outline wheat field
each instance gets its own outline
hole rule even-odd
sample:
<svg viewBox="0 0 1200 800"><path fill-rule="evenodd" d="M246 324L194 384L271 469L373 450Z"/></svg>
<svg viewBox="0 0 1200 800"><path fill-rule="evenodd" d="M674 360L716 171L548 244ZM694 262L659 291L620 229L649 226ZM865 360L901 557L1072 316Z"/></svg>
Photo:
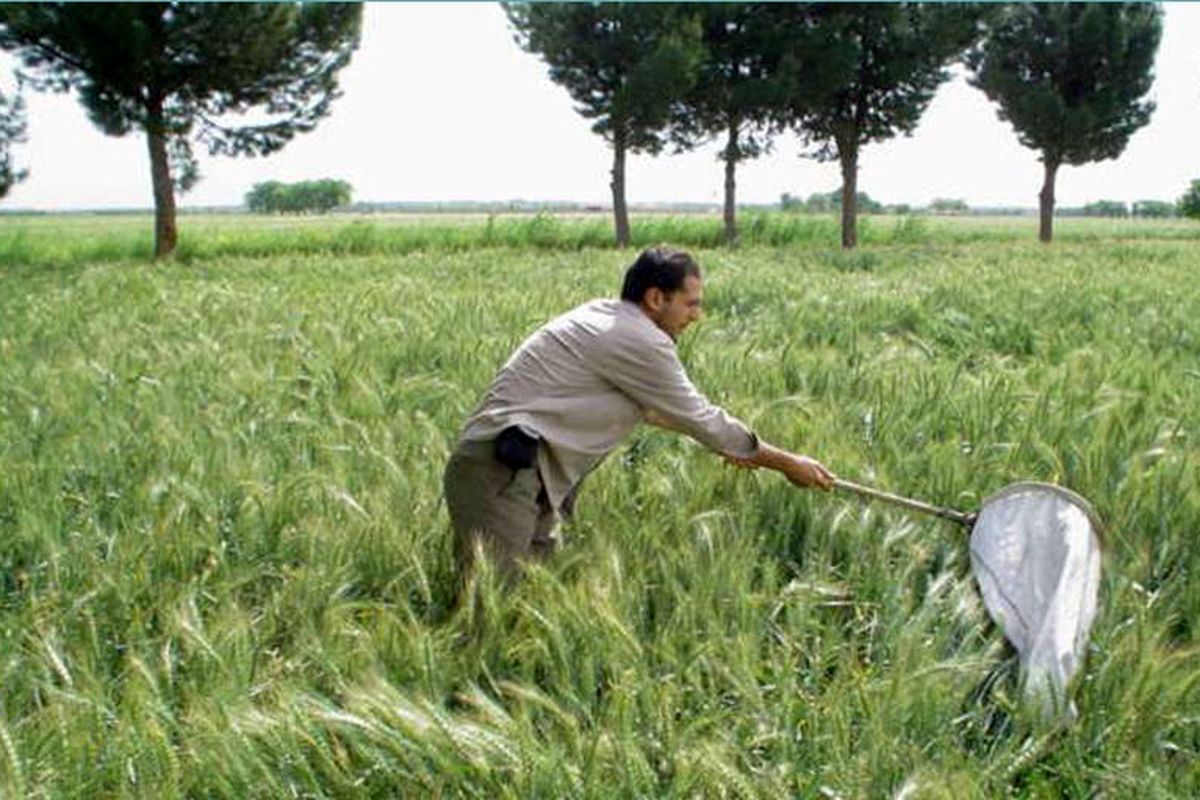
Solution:
<svg viewBox="0 0 1200 800"><path fill-rule="evenodd" d="M561 556L506 593L484 574L474 604L451 614L452 567L440 472L461 425L510 351L543 321L594 296L613 296L636 250L612 250L604 221L539 217L425 222L184 220L179 258L151 264L146 220L33 219L5 225L0 244L0 794L13 797L435 797L1190 798L1200 793L1200 674L1194 621L1200 617L1200 291L1200 225L1061 221L1054 245L1033 242L1035 221L868 220L859 251L838 252L833 219L763 215L746 219L741 248L721 248L719 220L634 220L639 242L688 247L706 270L705 319L680 341L694 383L771 442L815 456L843 477L964 510L1016 479L1059 482L1089 499L1106 525L1100 611L1074 695L1081 716L1072 726L1049 725L1019 703L1012 652L978 598L960 528L842 495L796 490L777 474L736 471L686 438L642 428L586 481Z"/></svg>

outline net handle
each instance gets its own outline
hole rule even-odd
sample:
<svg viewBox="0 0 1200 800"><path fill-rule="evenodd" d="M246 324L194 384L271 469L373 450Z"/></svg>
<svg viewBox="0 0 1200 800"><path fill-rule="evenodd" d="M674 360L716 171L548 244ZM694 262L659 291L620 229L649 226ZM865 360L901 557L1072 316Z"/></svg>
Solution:
<svg viewBox="0 0 1200 800"><path fill-rule="evenodd" d="M834 478L833 483L836 488L851 492L865 498L880 500L913 510L933 515L951 521L969 528L973 526L977 515L961 512L953 509L935 506L924 502L869 487L839 478Z"/></svg>

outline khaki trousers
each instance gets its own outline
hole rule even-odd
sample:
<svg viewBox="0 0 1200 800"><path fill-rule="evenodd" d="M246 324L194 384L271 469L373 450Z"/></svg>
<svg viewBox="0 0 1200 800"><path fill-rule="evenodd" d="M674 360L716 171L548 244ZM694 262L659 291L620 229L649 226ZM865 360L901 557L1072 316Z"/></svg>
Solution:
<svg viewBox="0 0 1200 800"><path fill-rule="evenodd" d="M444 475L444 489L455 540L455 555L461 579L465 580L472 568L476 551L480 550L491 560L502 577L509 582L520 575L520 562L545 559L560 546L556 531L560 518L550 504L536 467L514 470L499 462L494 456L494 441L460 441L449 458Z"/></svg>

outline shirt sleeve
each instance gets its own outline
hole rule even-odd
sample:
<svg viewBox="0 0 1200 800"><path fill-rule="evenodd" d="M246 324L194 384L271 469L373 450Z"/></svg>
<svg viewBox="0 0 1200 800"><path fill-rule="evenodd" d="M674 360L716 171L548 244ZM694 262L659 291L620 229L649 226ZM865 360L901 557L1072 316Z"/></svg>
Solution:
<svg viewBox="0 0 1200 800"><path fill-rule="evenodd" d="M713 404L697 390L688 377L672 342L663 334L661 338L615 336L603 351L600 367L603 377L641 406L652 410L667 420L671 425L713 450L740 458L752 458L758 450L758 439L745 423Z"/></svg>

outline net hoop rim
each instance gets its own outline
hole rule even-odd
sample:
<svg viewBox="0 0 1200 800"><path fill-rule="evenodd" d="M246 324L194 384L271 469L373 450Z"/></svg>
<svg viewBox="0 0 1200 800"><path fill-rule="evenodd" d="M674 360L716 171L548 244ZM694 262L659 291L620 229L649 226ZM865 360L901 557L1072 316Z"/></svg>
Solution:
<svg viewBox="0 0 1200 800"><path fill-rule="evenodd" d="M990 495L984 500L978 513L982 513L985 508L989 505L1021 492L1033 490L1040 491L1047 491L1060 496L1080 508L1085 514L1102 548L1105 546L1106 535L1104 525L1092 506L1090 502L1077 493L1060 485L1038 481L1020 481L1008 485Z"/></svg>

